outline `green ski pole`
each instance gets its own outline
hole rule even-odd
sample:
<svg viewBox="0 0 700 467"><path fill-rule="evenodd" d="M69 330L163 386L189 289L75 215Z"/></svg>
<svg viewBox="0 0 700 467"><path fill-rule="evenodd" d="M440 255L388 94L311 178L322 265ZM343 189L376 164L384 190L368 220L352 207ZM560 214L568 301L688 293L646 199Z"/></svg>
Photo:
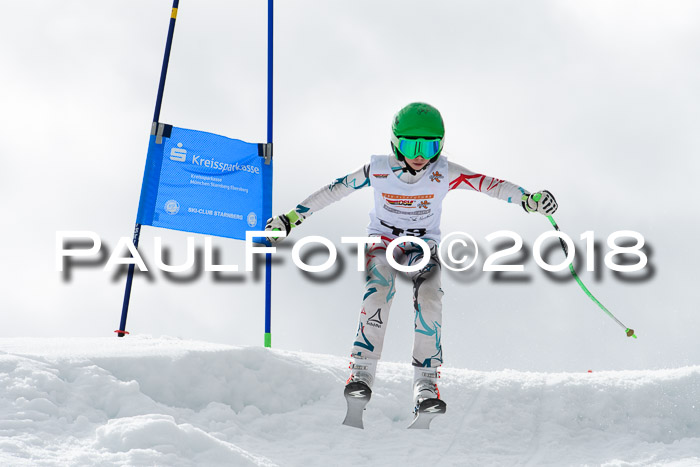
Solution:
<svg viewBox="0 0 700 467"><path fill-rule="evenodd" d="M612 314L588 289L583 283L577 274L573 266L573 262L569 264L569 269L578 284L588 297L592 300L612 319L625 330L627 336L630 337L637 338L633 329L627 327ZM546 216L556 231L560 231L559 227L552 216ZM560 238L561 245L566 256L568 257L568 248L565 242ZM542 195L539 193L533 194L533 200L537 202L539 201Z"/></svg>

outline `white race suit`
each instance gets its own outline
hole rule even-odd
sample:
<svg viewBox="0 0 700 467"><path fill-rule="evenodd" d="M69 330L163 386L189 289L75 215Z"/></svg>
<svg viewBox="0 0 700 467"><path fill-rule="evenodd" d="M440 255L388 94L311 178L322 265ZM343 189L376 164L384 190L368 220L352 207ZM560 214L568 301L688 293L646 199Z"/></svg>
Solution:
<svg viewBox="0 0 700 467"><path fill-rule="evenodd" d="M442 343L441 266L437 253L440 240L440 217L443 200L447 193L456 189L473 190L522 207L522 195L530 193L513 183L473 172L457 164L448 161L445 154L419 172L412 174L394 156L372 156L370 163L318 190L296 207L297 214L304 218L359 189L367 187L374 187L374 203L367 230L369 236L379 237L379 243L365 246L365 263L366 281L356 336L352 348L352 355L376 359L380 358L391 305L395 292L396 270L388 264L385 253L387 245L395 238L403 236L416 236L425 241L430 249L430 260L421 270L407 273L413 283L414 322L415 326L412 365L420 367L437 367L443 363ZM393 250L393 257L400 265L411 265L421 261L424 255L423 249L416 243L406 241Z"/></svg>

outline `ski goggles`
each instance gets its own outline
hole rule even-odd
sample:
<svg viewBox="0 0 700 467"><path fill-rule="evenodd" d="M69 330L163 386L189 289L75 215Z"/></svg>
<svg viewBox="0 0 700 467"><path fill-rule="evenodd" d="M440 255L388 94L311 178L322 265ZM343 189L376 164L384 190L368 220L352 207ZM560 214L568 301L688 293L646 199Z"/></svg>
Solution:
<svg viewBox="0 0 700 467"><path fill-rule="evenodd" d="M409 159L414 159L419 156L421 156L425 159L430 159L438 155L441 151L443 146L443 142L442 138L413 138L397 137L392 134L392 141L394 145L402 155Z"/></svg>

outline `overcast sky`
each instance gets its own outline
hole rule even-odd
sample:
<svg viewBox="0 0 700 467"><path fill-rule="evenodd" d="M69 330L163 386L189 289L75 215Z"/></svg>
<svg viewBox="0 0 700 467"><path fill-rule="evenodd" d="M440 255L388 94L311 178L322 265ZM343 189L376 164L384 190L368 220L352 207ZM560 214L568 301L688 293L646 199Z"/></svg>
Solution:
<svg viewBox="0 0 700 467"><path fill-rule="evenodd" d="M617 230L635 230L645 237L651 253L646 280L629 283L599 264L600 277L580 271L592 292L624 323L636 329L639 340L629 339L572 281L555 282L538 269L530 255L535 238L551 228L546 219L482 195L460 191L450 193L444 205L443 232L462 230L472 234L488 254L494 250L484 237L503 228L520 233L526 244L524 281L494 280L493 272L444 273L443 343L446 366L480 369L564 370L656 368L700 363L697 271L698 191L694 183L700 149L700 5L691 1L319 1L277 1L275 15L275 175L273 211L286 212L315 190L367 162L371 154L388 154L391 116L406 103L426 100L441 110L446 123L445 152L450 159L478 172L503 178L533 190L550 189L561 205L555 219L584 252L580 234L593 230L604 254L606 237ZM171 5L161 0L119 2L3 2L0 20L0 154L1 258L0 336L111 336L118 325L125 279L98 267L74 269L70 281L55 270L55 235L58 230L97 231L110 253L119 238L132 236ZM266 2L182 1L180 6L160 121L254 142L266 140ZM273 275L273 347L341 355L349 353L357 325L365 278L354 270L355 256L339 237L364 235L372 190L362 190L311 217L293 236L321 235L334 241L344 262L335 273L309 279L291 263L292 238L280 249ZM208 273L187 282L173 282L157 271L135 279L127 329L136 334L165 335L243 345L263 345L263 286L258 277L242 273L217 282ZM410 362L413 322L410 284L402 280L393 306L383 354L386 360ZM186 234L146 227L140 241L145 259L153 258L153 237L159 234L173 251L173 261L183 260ZM217 239L223 262L243 264L242 242Z"/></svg>

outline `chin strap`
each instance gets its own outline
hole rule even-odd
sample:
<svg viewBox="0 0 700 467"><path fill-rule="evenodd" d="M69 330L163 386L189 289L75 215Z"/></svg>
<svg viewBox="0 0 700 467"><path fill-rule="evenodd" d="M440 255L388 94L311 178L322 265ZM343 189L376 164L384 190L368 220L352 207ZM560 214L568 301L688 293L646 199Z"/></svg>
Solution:
<svg viewBox="0 0 700 467"><path fill-rule="evenodd" d="M398 155L397 158L401 167L401 168L404 173L407 172L411 174L411 175L415 175L418 173L406 163L405 158L403 155Z"/></svg>

